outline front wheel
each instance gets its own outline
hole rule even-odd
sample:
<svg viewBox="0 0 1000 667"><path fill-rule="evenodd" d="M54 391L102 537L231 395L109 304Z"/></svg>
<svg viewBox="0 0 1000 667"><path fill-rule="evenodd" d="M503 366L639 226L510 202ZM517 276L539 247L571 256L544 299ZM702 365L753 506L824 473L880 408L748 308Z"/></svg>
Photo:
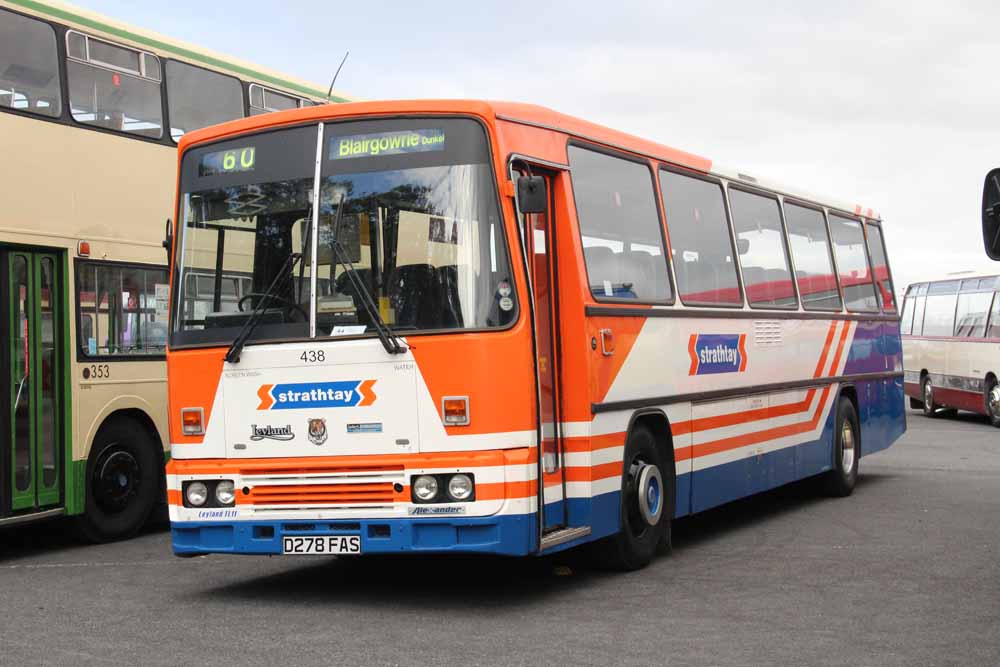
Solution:
<svg viewBox="0 0 1000 667"><path fill-rule="evenodd" d="M653 434L643 426L638 426L632 430L626 443L621 488L620 511L620 529L617 534L597 544L598 555L603 564L616 569L628 571L640 569L648 564L657 553L669 552L671 541L671 524L673 516L673 470L665 460Z"/></svg>
<svg viewBox="0 0 1000 667"><path fill-rule="evenodd" d="M922 385L922 391L923 403L922 407L924 415L930 417L935 417L938 413L938 407L934 402L934 389L930 377L926 376L923 380Z"/></svg>
<svg viewBox="0 0 1000 667"><path fill-rule="evenodd" d="M87 464L85 513L77 519L78 531L87 539L94 542L107 542L126 538L135 534L148 519L159 494L162 471L155 443L142 425L131 419L117 419L102 427L94 441Z"/></svg>
<svg viewBox="0 0 1000 667"><path fill-rule="evenodd" d="M860 454L860 426L857 414L853 404L848 398L842 396L838 399L833 452L833 469L826 473L824 481L826 490L829 495L840 497L851 495L856 484Z"/></svg>
<svg viewBox="0 0 1000 667"><path fill-rule="evenodd" d="M986 414L993 426L1000 428L1000 386L995 379L991 378L988 382L984 398Z"/></svg>

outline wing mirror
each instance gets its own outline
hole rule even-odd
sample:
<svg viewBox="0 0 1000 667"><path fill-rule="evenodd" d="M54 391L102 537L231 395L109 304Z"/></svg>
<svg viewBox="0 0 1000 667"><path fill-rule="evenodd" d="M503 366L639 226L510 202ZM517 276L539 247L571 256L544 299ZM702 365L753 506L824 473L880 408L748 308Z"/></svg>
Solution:
<svg viewBox="0 0 1000 667"><path fill-rule="evenodd" d="M523 214L534 214L546 212L547 207L547 196L545 180L543 176L519 176L517 180L517 201L519 211Z"/></svg>
<svg viewBox="0 0 1000 667"><path fill-rule="evenodd" d="M982 203L982 227L984 247L987 255L994 260L1000 260L1000 167L990 171L987 175L984 183Z"/></svg>
<svg viewBox="0 0 1000 667"><path fill-rule="evenodd" d="M161 243L167 254L167 263L169 264L172 258L173 242L173 227L171 219L167 218L165 225L165 238Z"/></svg>

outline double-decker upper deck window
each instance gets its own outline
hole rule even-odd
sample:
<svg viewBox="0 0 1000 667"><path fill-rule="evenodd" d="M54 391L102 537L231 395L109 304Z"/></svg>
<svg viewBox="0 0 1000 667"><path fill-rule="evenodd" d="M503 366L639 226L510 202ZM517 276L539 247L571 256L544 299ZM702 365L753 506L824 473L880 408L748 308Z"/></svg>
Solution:
<svg viewBox="0 0 1000 667"><path fill-rule="evenodd" d="M784 205L785 218L799 292L804 310L841 310L842 302L838 287L833 264L829 237L823 213L818 210L797 205L786 201Z"/></svg>
<svg viewBox="0 0 1000 667"><path fill-rule="evenodd" d="M71 31L67 35L67 73L71 114L76 121L81 123L153 138L162 137L161 76L159 60L153 55L113 44Z"/></svg>
<svg viewBox="0 0 1000 667"><path fill-rule="evenodd" d="M774 198L762 196L732 188L729 193L734 228L746 295L751 306L783 308L795 308L796 298L789 269L784 234L781 223L778 201Z"/></svg>
<svg viewBox="0 0 1000 667"><path fill-rule="evenodd" d="M167 319L169 300L169 289L166 269L128 266L81 260L77 265L77 278L76 283L78 304L80 353L85 357L104 356L134 356L159 355L164 353L168 330Z"/></svg>
<svg viewBox="0 0 1000 667"><path fill-rule="evenodd" d="M678 291L683 303L719 305L738 305L742 303L721 185L699 178L665 170L659 173Z"/></svg>
<svg viewBox="0 0 1000 667"><path fill-rule="evenodd" d="M312 102L298 97L283 93L255 84L249 85L250 115L253 116L276 111L281 111L309 106L313 106Z"/></svg>
<svg viewBox="0 0 1000 667"><path fill-rule="evenodd" d="M166 64L166 79L171 137L176 142L187 132L231 120L244 117L242 86L239 79L169 59Z"/></svg>
<svg viewBox="0 0 1000 667"><path fill-rule="evenodd" d="M52 28L43 22L0 9L0 107L16 109L57 118L61 112L61 98L56 37Z"/></svg>
<svg viewBox="0 0 1000 667"><path fill-rule="evenodd" d="M879 226L869 223L866 227L869 251L873 267L879 302L885 312L896 312L896 307L894 290L889 270L882 232Z"/></svg>
<svg viewBox="0 0 1000 667"><path fill-rule="evenodd" d="M585 261L591 293L599 300L623 299L653 302L666 302L672 299L660 219L657 210L652 173L647 165L571 145L568 151L573 188L583 245Z"/></svg>
<svg viewBox="0 0 1000 667"><path fill-rule="evenodd" d="M861 222L836 215L830 215L829 221L840 280L846 306L849 311L860 312L878 312L879 308L867 255L864 235Z"/></svg>

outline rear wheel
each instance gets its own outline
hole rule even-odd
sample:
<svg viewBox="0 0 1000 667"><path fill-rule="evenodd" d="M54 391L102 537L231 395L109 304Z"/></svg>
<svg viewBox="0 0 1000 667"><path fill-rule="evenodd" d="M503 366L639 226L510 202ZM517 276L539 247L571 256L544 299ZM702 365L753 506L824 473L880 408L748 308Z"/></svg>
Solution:
<svg viewBox="0 0 1000 667"><path fill-rule="evenodd" d="M597 544L598 555L603 564L616 569L629 571L639 569L647 565L657 552L669 551L671 542L670 535L673 512L673 473L666 465L655 438L645 426L636 426L626 442L621 490L620 513L620 530L617 534Z"/></svg>
<svg viewBox="0 0 1000 667"><path fill-rule="evenodd" d="M991 378L988 382L984 397L986 414L993 426L1000 427L1000 384L998 384L996 379Z"/></svg>
<svg viewBox="0 0 1000 667"><path fill-rule="evenodd" d="M125 418L112 421L101 428L92 446L86 469L86 494L85 513L77 519L78 529L86 539L96 542L107 542L126 538L135 534L147 520L155 504L160 488L161 466L155 443L143 426L134 420Z"/></svg>
<svg viewBox="0 0 1000 667"><path fill-rule="evenodd" d="M934 389L931 380L929 376L925 376L922 383L922 390L923 404L922 408L925 416L934 417L938 415L938 407L934 402Z"/></svg>
<svg viewBox="0 0 1000 667"><path fill-rule="evenodd" d="M860 425L854 405L848 398L841 396L838 401L833 453L833 469L826 473L824 481L826 490L830 495L841 497L847 496L852 493L857 481L860 452Z"/></svg>

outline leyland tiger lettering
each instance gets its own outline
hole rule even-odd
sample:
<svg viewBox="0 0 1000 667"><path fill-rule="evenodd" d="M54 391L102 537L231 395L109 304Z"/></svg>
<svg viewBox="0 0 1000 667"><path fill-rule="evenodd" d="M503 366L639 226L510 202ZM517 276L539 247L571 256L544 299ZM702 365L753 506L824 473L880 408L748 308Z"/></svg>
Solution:
<svg viewBox="0 0 1000 667"><path fill-rule="evenodd" d="M870 208L812 197L717 165L710 160L535 106L473 101L391 101L316 107L245 119L186 134L180 144L178 195L172 237L170 332L167 350L171 457L166 470L174 553L345 554L475 552L514 555L544 554L588 543L611 566L635 570L671 547L671 520L809 476L835 497L852 493L862 457L886 448L906 430L899 321L879 218ZM235 310L220 307L236 279L246 284Z"/></svg>

